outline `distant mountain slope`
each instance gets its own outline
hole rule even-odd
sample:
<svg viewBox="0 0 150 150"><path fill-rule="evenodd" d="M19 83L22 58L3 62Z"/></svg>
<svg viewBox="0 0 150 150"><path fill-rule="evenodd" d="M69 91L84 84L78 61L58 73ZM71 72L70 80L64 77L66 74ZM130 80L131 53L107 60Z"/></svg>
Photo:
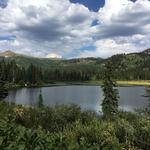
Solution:
<svg viewBox="0 0 150 150"><path fill-rule="evenodd" d="M1 57L7 57L5 58L10 57L14 57L18 55L18 54L15 53L9 50L6 51L1 53L0 54Z"/></svg>
<svg viewBox="0 0 150 150"><path fill-rule="evenodd" d="M150 67L149 63L150 65L150 49L146 49L148 50L144 50L143 52L135 53L125 54L121 54L115 55L107 59L107 60L111 60L115 66L115 67L119 66L118 67L124 66L122 67L132 68L139 67L144 68L148 68Z"/></svg>
<svg viewBox="0 0 150 150"><path fill-rule="evenodd" d="M0 59L6 58L4 59L7 61L15 60L17 64L26 68L27 67L32 63L34 65L38 66L42 68L48 69L48 68L52 69L56 68L60 69L62 67L67 67L71 68L77 66L75 67L80 66L85 66L85 67L91 64L95 64L96 62L100 62L104 59L98 58L86 58L65 60L61 59L57 59L43 58L33 57L27 56L20 54L15 53L11 51L6 51L2 53L0 53Z"/></svg>
<svg viewBox="0 0 150 150"><path fill-rule="evenodd" d="M143 69L150 69L150 49L147 49L142 52L138 53L124 54L118 54L106 59L98 58L81 58L65 60L59 59L40 58L27 56L15 53L11 51L7 51L2 53L0 53L0 59L4 58L7 60L5 61L15 60L17 64L21 66L28 67L31 63L34 65L36 65L42 68L49 69L59 69L63 68L74 69L81 69L81 67L83 71L85 69L91 71L92 71L99 68L103 66L103 64L109 60L111 60L116 68L129 68L127 69L138 68L136 67Z"/></svg>

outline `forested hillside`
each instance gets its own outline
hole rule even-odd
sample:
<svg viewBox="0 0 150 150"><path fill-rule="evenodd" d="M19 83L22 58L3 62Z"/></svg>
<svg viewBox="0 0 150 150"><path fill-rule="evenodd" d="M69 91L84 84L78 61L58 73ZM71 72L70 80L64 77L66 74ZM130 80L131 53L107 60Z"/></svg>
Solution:
<svg viewBox="0 0 150 150"><path fill-rule="evenodd" d="M118 54L106 59L98 58L82 58L66 60L60 59L55 59L41 58L31 57L14 53L9 51L0 54L0 62L1 68L0 66L1 72L5 73L5 78L7 78L9 82L10 81L14 80L17 82L22 82L22 81L34 83L41 81L47 82L52 81L70 81L101 80L103 75L103 72L105 64L108 60L112 61L115 72L115 75L116 79L121 80L149 80L150 78L150 49L148 49L140 53L124 54ZM31 78L29 79L28 77L33 77L33 79ZM10 72L14 72L11 75ZM12 77L14 74L14 78Z"/></svg>

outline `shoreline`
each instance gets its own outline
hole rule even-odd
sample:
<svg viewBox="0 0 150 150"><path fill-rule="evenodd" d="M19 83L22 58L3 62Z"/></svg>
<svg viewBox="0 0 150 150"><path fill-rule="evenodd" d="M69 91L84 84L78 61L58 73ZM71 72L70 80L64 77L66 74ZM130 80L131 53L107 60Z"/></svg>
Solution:
<svg viewBox="0 0 150 150"><path fill-rule="evenodd" d="M120 85L134 86L150 86L150 80L132 80L130 81L117 81L117 84Z"/></svg>
<svg viewBox="0 0 150 150"><path fill-rule="evenodd" d="M115 81L117 82L117 86L150 86L150 80L137 80L139 81L135 80L130 80L132 81L126 80L127 81L123 80L125 81L121 80L117 80L119 81ZM101 86L102 85L102 81L87 81L79 82L75 82L71 81L73 82L61 82L67 85L80 85L95 86ZM59 83L55 82L57 83L52 85L56 85Z"/></svg>
<svg viewBox="0 0 150 150"><path fill-rule="evenodd" d="M16 84L8 84L8 88L9 90L21 88L35 88L46 87L61 86L72 86L70 85L74 86L72 85L88 86L100 86L102 85L102 81L98 80L100 81L80 81L76 82L78 81L60 82L58 81L49 83L45 83L38 85L28 85L28 86ZM128 81L130 80L126 81L120 80L121 81L117 81L117 86L144 86L148 87L146 86L150 87L150 80L134 80Z"/></svg>

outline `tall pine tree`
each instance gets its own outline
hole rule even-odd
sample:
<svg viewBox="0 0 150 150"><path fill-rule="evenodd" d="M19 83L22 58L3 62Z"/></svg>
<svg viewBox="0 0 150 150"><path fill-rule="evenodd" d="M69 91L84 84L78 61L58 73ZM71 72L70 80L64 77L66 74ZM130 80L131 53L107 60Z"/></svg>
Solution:
<svg viewBox="0 0 150 150"><path fill-rule="evenodd" d="M8 92L6 88L5 87L5 83L3 77L4 77L3 72L1 67L0 69L0 100L5 98L8 94Z"/></svg>
<svg viewBox="0 0 150 150"><path fill-rule="evenodd" d="M109 60L105 66L105 68L103 80L103 86L102 86L104 94L104 98L102 104L102 109L104 118L109 119L116 115L118 111L118 100L119 96L118 95L118 91L113 87L116 87L116 83L113 79L113 69L112 64Z"/></svg>
<svg viewBox="0 0 150 150"><path fill-rule="evenodd" d="M1 80L0 81L0 100L4 99L8 94L8 92L6 88L5 87L5 82Z"/></svg>

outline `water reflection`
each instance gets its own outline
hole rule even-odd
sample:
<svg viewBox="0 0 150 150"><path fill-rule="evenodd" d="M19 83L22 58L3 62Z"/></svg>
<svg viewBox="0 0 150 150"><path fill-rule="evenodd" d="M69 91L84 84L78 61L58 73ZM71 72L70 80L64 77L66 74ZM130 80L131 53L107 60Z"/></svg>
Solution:
<svg viewBox="0 0 150 150"><path fill-rule="evenodd" d="M100 107L103 98L103 94L102 89L98 86L62 86L56 87L45 87L41 88L43 99L45 104L51 106L64 104L65 105L75 104L79 106L83 109L96 111L97 112L101 111L101 105ZM120 98L119 102L120 108L121 108L128 111L132 111L136 108L145 107L148 105L148 98L141 95L147 95L146 91L144 87L138 86L140 87L119 87L119 92ZM23 89L19 89L10 91L8 96L5 101L13 102L19 104L35 105L37 103L40 92L40 88L21 88Z"/></svg>

